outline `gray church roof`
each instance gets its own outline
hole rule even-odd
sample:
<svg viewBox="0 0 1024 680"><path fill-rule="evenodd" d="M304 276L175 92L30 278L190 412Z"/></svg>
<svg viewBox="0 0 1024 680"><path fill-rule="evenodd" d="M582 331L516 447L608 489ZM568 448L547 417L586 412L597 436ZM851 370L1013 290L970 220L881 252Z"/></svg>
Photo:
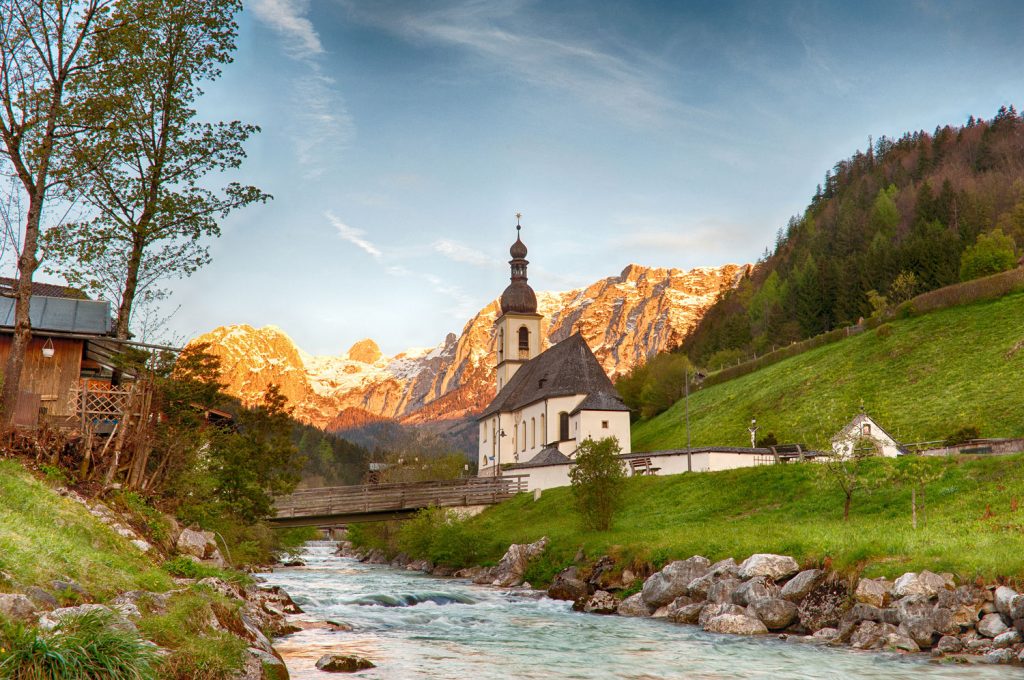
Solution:
<svg viewBox="0 0 1024 680"><path fill-rule="evenodd" d="M548 446L541 450L538 454L528 461L511 466L513 469L539 467L554 465L562 465L570 463L571 459L564 454L555 446Z"/></svg>
<svg viewBox="0 0 1024 680"><path fill-rule="evenodd" d="M30 304L30 321L33 330L103 335L110 331L110 302L84 299L61 298L33 295ZM6 297L0 297L0 328L14 328L15 299Z"/></svg>
<svg viewBox="0 0 1024 680"><path fill-rule="evenodd" d="M629 411L629 409L620 398L617 393L600 392L589 394L569 415L574 415L582 411Z"/></svg>
<svg viewBox="0 0 1024 680"><path fill-rule="evenodd" d="M583 337L578 333L558 343L521 366L478 418L482 419L498 412L514 411L543 399L580 394L591 395L617 395L614 387Z"/></svg>

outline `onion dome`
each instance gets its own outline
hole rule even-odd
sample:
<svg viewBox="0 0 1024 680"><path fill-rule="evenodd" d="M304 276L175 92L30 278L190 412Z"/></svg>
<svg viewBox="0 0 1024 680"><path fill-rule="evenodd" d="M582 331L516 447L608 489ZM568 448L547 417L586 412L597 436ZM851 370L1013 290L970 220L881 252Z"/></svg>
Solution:
<svg viewBox="0 0 1024 680"><path fill-rule="evenodd" d="M501 295L500 304L502 313L514 313L535 314L537 309L536 295L527 282L527 268L528 262L525 258L527 254L527 247L519 237L520 226L517 222L517 239L510 249L511 283Z"/></svg>

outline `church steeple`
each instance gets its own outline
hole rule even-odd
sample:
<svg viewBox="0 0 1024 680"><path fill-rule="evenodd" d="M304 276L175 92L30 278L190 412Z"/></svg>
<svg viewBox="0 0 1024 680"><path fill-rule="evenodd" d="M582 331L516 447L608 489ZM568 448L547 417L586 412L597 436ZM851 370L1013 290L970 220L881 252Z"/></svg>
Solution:
<svg viewBox="0 0 1024 680"><path fill-rule="evenodd" d="M527 272L528 260L525 259L528 251L520 236L521 226L519 222L522 213L516 213L517 221L517 238L510 248L511 283L505 290L501 297L501 310L503 314L511 312L530 314L536 313L537 305L536 297L534 292L527 282Z"/></svg>
<svg viewBox="0 0 1024 680"><path fill-rule="evenodd" d="M501 314L496 323L497 368L498 390L502 389L519 367L540 353L541 327L541 317L537 312L537 298L527 279L527 248L521 239L521 214L516 212L516 223L517 237L510 249L511 282L501 295L500 302Z"/></svg>

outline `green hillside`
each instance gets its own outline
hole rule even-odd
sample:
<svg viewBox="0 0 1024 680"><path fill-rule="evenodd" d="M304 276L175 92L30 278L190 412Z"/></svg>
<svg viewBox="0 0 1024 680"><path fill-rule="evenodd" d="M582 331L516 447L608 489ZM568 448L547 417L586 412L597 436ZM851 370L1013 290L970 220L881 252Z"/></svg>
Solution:
<svg viewBox="0 0 1024 680"><path fill-rule="evenodd" d="M807 352L742 377L697 391L689 397L691 445L749 445L748 423L756 417L760 426L759 437L771 432L783 443L794 441L821 447L863 407L900 442L940 440L962 426L977 426L985 437L1024 436L1024 294L1018 293L993 301L956 307L913 318L892 321L879 328ZM634 425L632 439L633 451L648 451L685 446L684 405L681 400L663 414Z"/></svg>
<svg viewBox="0 0 1024 680"><path fill-rule="evenodd" d="M618 555L623 561L658 562L701 554L715 561L730 556L740 560L758 551L789 554L805 565L830 564L837 569L889 576L926 568L938 572L949 571L966 578L1024 577L1024 508L1018 508L1018 499L1024 498L1024 456L975 459L941 458L922 461L935 477L924 492L927 519L918 530L911 529L910 487L886 482L883 472L891 466L902 467L912 461L873 460L869 478L877 482L871 490L855 497L849 522L842 522L842 494L819 477L820 466L812 464L756 467L711 473L632 477L627 482L624 507L609 532L582 531L569 488L548 489L537 502L525 494L491 508L468 521L467 529L488 545L487 555L496 559L509 544L527 542L547 535L551 540L546 567L527 575L535 584L569 562L581 546L591 561L602 554Z"/></svg>

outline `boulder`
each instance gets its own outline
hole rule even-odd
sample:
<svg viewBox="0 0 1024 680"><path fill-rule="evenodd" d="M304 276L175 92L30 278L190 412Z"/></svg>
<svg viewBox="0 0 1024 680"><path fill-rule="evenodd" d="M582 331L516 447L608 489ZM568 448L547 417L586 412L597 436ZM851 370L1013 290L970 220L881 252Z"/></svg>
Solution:
<svg viewBox="0 0 1024 680"><path fill-rule="evenodd" d="M214 553L218 551L217 546L213 532L196 530L191 528L187 528L182 530L175 545L179 553L193 556L201 560L207 559L212 557Z"/></svg>
<svg viewBox="0 0 1024 680"><path fill-rule="evenodd" d="M695 556L685 560L672 562L660 571L652 575L645 581L642 591L643 600L651 606L658 607L668 604L681 595L687 594L688 586L693 580L707 574L710 567L710 561L701 556Z"/></svg>
<svg viewBox="0 0 1024 680"><path fill-rule="evenodd" d="M576 567L569 567L556 575L547 591L548 596L553 599L575 601L590 594L588 584L578 577L578 573Z"/></svg>
<svg viewBox="0 0 1024 680"><path fill-rule="evenodd" d="M1010 608L1009 617L1014 620L1019 620L1024 619L1024 595L1018 595L1012 599Z"/></svg>
<svg viewBox="0 0 1024 680"><path fill-rule="evenodd" d="M919 645L911 638L897 631L886 636L885 643L886 649L912 653L916 653L921 651Z"/></svg>
<svg viewBox="0 0 1024 680"><path fill-rule="evenodd" d="M612 614L616 613L618 607L618 603L614 596L606 591L598 590L582 603L582 611L587 613L602 614Z"/></svg>
<svg viewBox="0 0 1024 680"><path fill-rule="evenodd" d="M919 574L911 572L901 576L894 582L893 591L895 597L900 598L912 595L921 595L931 598L936 597L941 590L954 590L954 583L950 577L941 575L925 570Z"/></svg>
<svg viewBox="0 0 1024 680"><path fill-rule="evenodd" d="M694 604L694 600L686 595L681 595L672 602L659 610L663 609L665 610L664 617L672 620L678 610L689 605Z"/></svg>
<svg viewBox="0 0 1024 680"><path fill-rule="evenodd" d="M857 649L875 649L882 648L886 643L886 639L889 635L898 633L896 627L890 624L874 622L875 621L864 621L857 628L850 637L850 645Z"/></svg>
<svg viewBox="0 0 1024 680"><path fill-rule="evenodd" d="M89 599L89 595L83 587L75 581L53 580L50 585L58 595L68 599L86 600Z"/></svg>
<svg viewBox="0 0 1024 680"><path fill-rule="evenodd" d="M1022 638L1020 633L1014 629L1010 629L996 636L993 640L993 646L997 648L1004 648L1013 646L1021 642Z"/></svg>
<svg viewBox="0 0 1024 680"><path fill-rule="evenodd" d="M148 552L152 549L152 545L143 539L139 538L135 538L130 541L131 544L139 550L144 553Z"/></svg>
<svg viewBox="0 0 1024 680"><path fill-rule="evenodd" d="M900 622L916 618L928 616L934 607L927 596L915 594L900 598L894 605Z"/></svg>
<svg viewBox="0 0 1024 680"><path fill-rule="evenodd" d="M858 582L854 595L855 600L858 602L881 608L886 606L891 596L891 589L886 582L872 579L866 579L862 578Z"/></svg>
<svg viewBox="0 0 1024 680"><path fill-rule="evenodd" d="M739 568L734 559L730 557L719 561L711 565L707 573L715 577L727 577L739 578Z"/></svg>
<svg viewBox="0 0 1024 680"><path fill-rule="evenodd" d="M927 649L932 647L935 641L935 627L927 617L919 617L909 619L899 624L899 632L914 640L917 645L922 648Z"/></svg>
<svg viewBox="0 0 1024 680"><path fill-rule="evenodd" d="M0 617L14 620L29 621L34 619L36 615L37 609L32 600L27 596L20 594L16 594L0 593Z"/></svg>
<svg viewBox="0 0 1024 680"><path fill-rule="evenodd" d="M798 608L798 613L800 624L809 631L814 632L824 628L837 628L845 613L851 608L849 587L842 581L827 579L823 579L801 602Z"/></svg>
<svg viewBox="0 0 1024 680"><path fill-rule="evenodd" d="M817 569L808 569L800 572L784 585L780 593L780 597L791 602L799 602L814 588L824 575L824 571Z"/></svg>
<svg viewBox="0 0 1024 680"><path fill-rule="evenodd" d="M797 618L797 606L792 602L779 598L764 598L753 601L748 608L747 612L754 615L770 630L782 630L791 625Z"/></svg>
<svg viewBox="0 0 1024 680"><path fill-rule="evenodd" d="M995 664L1007 664L1012 663L1016 657L1012 649L995 649L985 654L981 659L982 663Z"/></svg>
<svg viewBox="0 0 1024 680"><path fill-rule="evenodd" d="M288 680L289 674L283 661L276 656L256 647L250 647L247 651L249 656L246 665L246 669L253 668L252 675L243 676L244 680L248 680L250 676L254 680Z"/></svg>
<svg viewBox="0 0 1024 680"><path fill-rule="evenodd" d="M45 613L39 618L39 627L45 630L53 630L66 618L75 617L94 612L109 616L109 623L112 628L133 632L137 630L129 616L133 615L138 619L138 610L131 611L126 609L124 605L113 608L104 605L94 604L84 604L78 606L61 608Z"/></svg>
<svg viewBox="0 0 1024 680"><path fill-rule="evenodd" d="M701 602L699 603L694 603L682 606L677 609L670 611L667 617L670 621L677 623L690 624L697 624L703 609L708 606Z"/></svg>
<svg viewBox="0 0 1024 680"><path fill-rule="evenodd" d="M709 573L693 580L687 585L686 592L688 595L696 599L706 599L708 591L711 587L720 577Z"/></svg>
<svg viewBox="0 0 1024 680"><path fill-rule="evenodd" d="M549 542L548 537L543 537L536 542L529 544L512 544L495 569L492 585L503 587L507 587L521 584L530 560L540 555L546 548Z"/></svg>
<svg viewBox="0 0 1024 680"><path fill-rule="evenodd" d="M994 593L994 603L997 612L1006 616L1011 616L1013 601L1018 596L1017 592L1010 588L1005 586L999 586Z"/></svg>
<svg viewBox="0 0 1024 680"><path fill-rule="evenodd" d="M745 560L739 567L739 577L745 581L756 576L764 576L776 581L782 580L799 573L799 565L793 557L771 554L755 554Z"/></svg>
<svg viewBox="0 0 1024 680"><path fill-rule="evenodd" d="M746 616L746 612L744 608L731 604L708 604L703 607L696 622L703 627L709 620L718 616L725 614L739 615Z"/></svg>
<svg viewBox="0 0 1024 680"><path fill-rule="evenodd" d="M615 571L616 563L612 557L606 555L599 558L592 566L587 581L589 587L591 592L598 590L610 590L612 575Z"/></svg>
<svg viewBox="0 0 1024 680"><path fill-rule="evenodd" d="M321 657L316 663L316 668L324 672L345 673L352 673L376 667L373 663L363 658L352 655L341 655L329 654Z"/></svg>
<svg viewBox="0 0 1024 680"><path fill-rule="evenodd" d="M707 591L706 600L711 603L729 603L733 601L733 593L742 583L737 579L727 577L719 580L715 581Z"/></svg>
<svg viewBox="0 0 1024 680"><path fill-rule="evenodd" d="M897 610L893 608L882 609L862 602L857 602L843 617L843 621L871 621L896 625L900 622Z"/></svg>
<svg viewBox="0 0 1024 680"><path fill-rule="evenodd" d="M827 628L822 628L812 634L811 638L818 640L830 641L836 638L838 634L838 629L833 627L825 627Z"/></svg>
<svg viewBox="0 0 1024 680"><path fill-rule="evenodd" d="M772 598L778 597L780 589L771 580L760 575L740 584L731 594L733 603L743 606L749 605L756 600Z"/></svg>
<svg viewBox="0 0 1024 680"><path fill-rule="evenodd" d="M57 608L59 604L57 599L51 594L45 590L36 586L30 586L25 590L25 594L37 608L47 610Z"/></svg>
<svg viewBox="0 0 1024 680"><path fill-rule="evenodd" d="M1003 620L1000 614L996 613L991 613L984 616L977 625L977 630L979 634L987 638L994 638L1006 631L1008 627Z"/></svg>
<svg viewBox="0 0 1024 680"><path fill-rule="evenodd" d="M934 651L944 654L959 653L963 648L963 644L958 637L950 635L946 635L941 637L934 647Z"/></svg>
<svg viewBox="0 0 1024 680"><path fill-rule="evenodd" d="M760 620L741 614L722 614L707 621L702 628L709 632L724 633L740 635L752 635L767 634L768 630Z"/></svg>
<svg viewBox="0 0 1024 680"><path fill-rule="evenodd" d="M650 617L654 612L654 608L652 607L643 600L642 593L637 593L626 598L618 605L617 612L620 616L637 617Z"/></svg>

